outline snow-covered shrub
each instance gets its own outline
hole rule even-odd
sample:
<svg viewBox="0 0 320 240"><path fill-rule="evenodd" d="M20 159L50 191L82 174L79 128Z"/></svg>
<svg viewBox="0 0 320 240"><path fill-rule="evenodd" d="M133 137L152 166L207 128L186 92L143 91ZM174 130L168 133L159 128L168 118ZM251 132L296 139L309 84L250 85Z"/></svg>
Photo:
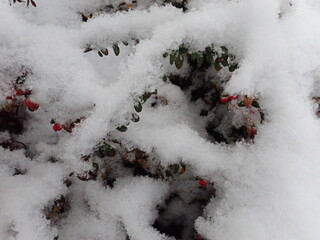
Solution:
<svg viewBox="0 0 320 240"><path fill-rule="evenodd" d="M84 240L121 239L145 240L166 239L209 239L229 240L237 239L314 240L320 238L320 191L317 185L320 179L319 148L320 141L319 112L320 14L320 5L317 1L257 0L76 0L40 0L15 1L0 0L0 11L0 133L0 240Z"/></svg>

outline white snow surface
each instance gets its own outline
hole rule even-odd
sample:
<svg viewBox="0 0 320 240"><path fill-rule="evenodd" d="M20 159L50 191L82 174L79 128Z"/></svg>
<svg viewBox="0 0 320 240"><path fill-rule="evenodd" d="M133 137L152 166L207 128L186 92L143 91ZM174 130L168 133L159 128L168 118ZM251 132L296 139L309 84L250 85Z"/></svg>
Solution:
<svg viewBox="0 0 320 240"><path fill-rule="evenodd" d="M156 109L147 108L140 114L141 121L121 135L145 151L156 151L162 164L166 165L183 161L194 168L197 175L215 182L222 194L206 206L204 214L195 221L195 229L207 240L319 240L320 234L320 123L313 110L311 96L319 95L320 51L320 3L315 0L291 0L292 7L287 0L194 0L189 3L189 11L184 12L169 5L161 6L152 1L141 1L141 7L127 12L99 15L86 23L82 22L79 13L93 10L110 1L86 0L38 0L36 8L19 3L9 7L8 0L0 0L0 99L5 99L12 76L18 74L22 65L32 70L32 75L25 84L33 90L32 99L40 104L40 110L30 113L27 129L18 139L31 147L27 158L23 150L13 151L0 148L0 240L52 240L59 234L59 240L78 240L125 239L127 234L133 240L171 239L151 227L158 214L154 207L163 201L168 192L168 184L160 180L155 180L145 177L124 177L116 180L114 188L105 188L94 182L77 182L70 192L61 180L72 170L86 170L92 166L79 159L89 152L131 111L136 97L146 91L157 89L172 100L170 104ZM261 104L266 112L266 120L259 128L254 145L242 142L229 146L209 142L199 120L181 90L176 86L164 84L161 79L164 73L171 70L162 57L163 52L177 48L182 42L188 42L194 49L201 50L212 43L229 46L240 61L240 67L233 75L226 87L228 93L259 95ZM69 194L73 205L61 228L52 227L43 216L42 210L47 203L60 194ZM61 122L86 116L72 134L52 131L50 120L54 118ZM94 52L82 53L87 43L109 48L109 56L101 58ZM132 38L140 39L140 44L125 46L120 43L120 54L117 58L110 49L115 42L128 41ZM18 166L27 170L27 174L13 176L13 169ZM50 156L55 156L59 163L47 163ZM1 133L0 139L8 138L6 133Z"/></svg>

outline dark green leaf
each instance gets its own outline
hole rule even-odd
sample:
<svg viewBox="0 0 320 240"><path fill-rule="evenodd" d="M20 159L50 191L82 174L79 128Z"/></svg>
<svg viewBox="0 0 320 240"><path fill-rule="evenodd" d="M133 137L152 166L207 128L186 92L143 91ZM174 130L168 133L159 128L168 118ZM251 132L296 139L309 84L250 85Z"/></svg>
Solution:
<svg viewBox="0 0 320 240"><path fill-rule="evenodd" d="M61 194L60 195L59 201L60 200L61 201L65 201L65 196Z"/></svg>
<svg viewBox="0 0 320 240"><path fill-rule="evenodd" d="M93 169L94 168L97 172L99 170L99 166L98 163L94 162L92 162Z"/></svg>
<svg viewBox="0 0 320 240"><path fill-rule="evenodd" d="M229 57L231 61L234 61L236 58L234 55L230 54L229 53Z"/></svg>
<svg viewBox="0 0 320 240"><path fill-rule="evenodd" d="M244 102L245 101L241 101L238 105L239 107L243 107L246 106Z"/></svg>
<svg viewBox="0 0 320 240"><path fill-rule="evenodd" d="M123 41L123 44L126 46L128 46L129 43L125 41Z"/></svg>
<svg viewBox="0 0 320 240"><path fill-rule="evenodd" d="M119 44L114 44L113 47L114 52L117 57L120 53L120 49L118 45Z"/></svg>
<svg viewBox="0 0 320 240"><path fill-rule="evenodd" d="M226 54L228 54L228 51L227 47L223 46L221 46L222 51Z"/></svg>
<svg viewBox="0 0 320 240"><path fill-rule="evenodd" d="M140 119L139 115L135 113L133 113L132 116L131 120L134 122L138 122Z"/></svg>
<svg viewBox="0 0 320 240"><path fill-rule="evenodd" d="M185 46L180 46L179 48L179 52L180 54L184 54L188 53L188 48L184 47Z"/></svg>
<svg viewBox="0 0 320 240"><path fill-rule="evenodd" d="M254 99L251 105L256 108L260 108L260 107L259 103L255 100Z"/></svg>
<svg viewBox="0 0 320 240"><path fill-rule="evenodd" d="M205 50L206 55L207 54L211 54L213 51L211 47L206 47Z"/></svg>
<svg viewBox="0 0 320 240"><path fill-rule="evenodd" d="M207 62L212 63L213 59L213 54L211 53L207 53L206 55L205 53L205 58Z"/></svg>
<svg viewBox="0 0 320 240"><path fill-rule="evenodd" d="M197 55L199 54L195 53L192 53L191 56L191 60L193 61L197 59Z"/></svg>
<svg viewBox="0 0 320 240"><path fill-rule="evenodd" d="M175 65L177 69L180 69L183 65L184 60L184 56L180 54L178 54L175 60Z"/></svg>
<svg viewBox="0 0 320 240"><path fill-rule="evenodd" d="M236 63L229 66L229 71L231 72L235 71L238 67L238 64Z"/></svg>
<svg viewBox="0 0 320 240"><path fill-rule="evenodd" d="M105 156L110 157L114 157L116 155L116 151L111 145L107 144L106 144L100 148L100 150Z"/></svg>
<svg viewBox="0 0 320 240"><path fill-rule="evenodd" d="M163 77L163 81L166 82L168 81L168 78L165 74Z"/></svg>
<svg viewBox="0 0 320 240"><path fill-rule="evenodd" d="M225 67L228 66L228 55L224 55L222 56L221 56L220 60L221 64Z"/></svg>
<svg viewBox="0 0 320 240"><path fill-rule="evenodd" d="M145 93L140 97L142 105L144 103L151 97L152 93L148 92Z"/></svg>
<svg viewBox="0 0 320 240"><path fill-rule="evenodd" d="M125 125L122 125L122 126L115 128L119 131L122 132L126 132L127 128Z"/></svg>
<svg viewBox="0 0 320 240"><path fill-rule="evenodd" d="M215 63L214 61L214 66L217 71L219 71L223 68L222 67L220 64L220 58L216 58Z"/></svg>
<svg viewBox="0 0 320 240"><path fill-rule="evenodd" d="M179 165L177 164L175 164L174 167L174 172L175 174L178 173L179 169Z"/></svg>
<svg viewBox="0 0 320 240"><path fill-rule="evenodd" d="M167 56L170 55L166 52L163 54L163 58L169 57Z"/></svg>
<svg viewBox="0 0 320 240"><path fill-rule="evenodd" d="M203 55L198 54L197 57L197 66L199 69L202 65L203 61Z"/></svg>
<svg viewBox="0 0 320 240"><path fill-rule="evenodd" d="M171 65L175 62L176 56L174 53L171 53L170 56L170 63Z"/></svg>
<svg viewBox="0 0 320 240"><path fill-rule="evenodd" d="M98 55L101 57L103 57L103 55L101 51L98 51Z"/></svg>
<svg viewBox="0 0 320 240"><path fill-rule="evenodd" d="M142 104L140 102L136 102L134 106L134 108L137 112L141 112L142 110Z"/></svg>
<svg viewBox="0 0 320 240"><path fill-rule="evenodd" d="M100 51L106 56L108 56L109 53L107 48Z"/></svg>

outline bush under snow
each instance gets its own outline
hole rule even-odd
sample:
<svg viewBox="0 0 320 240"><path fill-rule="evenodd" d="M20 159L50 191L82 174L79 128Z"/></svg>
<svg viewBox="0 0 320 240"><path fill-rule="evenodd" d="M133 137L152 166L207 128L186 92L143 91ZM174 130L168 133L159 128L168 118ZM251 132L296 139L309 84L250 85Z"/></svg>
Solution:
<svg viewBox="0 0 320 240"><path fill-rule="evenodd" d="M14 1L0 0L0 240L101 240L110 239L154 240L158 239L257 240L318 240L320 236L320 147L319 105L320 101L320 3L316 0L128 0L62 0Z"/></svg>

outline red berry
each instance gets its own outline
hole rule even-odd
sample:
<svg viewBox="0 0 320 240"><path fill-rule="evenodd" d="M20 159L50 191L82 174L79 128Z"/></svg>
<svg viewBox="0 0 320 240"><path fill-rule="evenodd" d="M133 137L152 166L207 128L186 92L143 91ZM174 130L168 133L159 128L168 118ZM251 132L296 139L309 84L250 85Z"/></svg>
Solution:
<svg viewBox="0 0 320 240"><path fill-rule="evenodd" d="M202 180L199 180L200 187L205 188L207 186L207 182L205 180L201 179Z"/></svg>
<svg viewBox="0 0 320 240"><path fill-rule="evenodd" d="M238 99L239 96L238 95L236 96L231 96L228 98L231 102L231 100L235 100Z"/></svg>
<svg viewBox="0 0 320 240"><path fill-rule="evenodd" d="M31 94L31 90L28 89L24 90L20 89L16 89L16 95L19 96L26 95L30 95Z"/></svg>
<svg viewBox="0 0 320 240"><path fill-rule="evenodd" d="M20 96L26 94L24 93L26 92L21 89L16 89L16 95Z"/></svg>
<svg viewBox="0 0 320 240"><path fill-rule="evenodd" d="M227 98L221 98L220 101L222 103L227 103L229 100L228 96Z"/></svg>
<svg viewBox="0 0 320 240"><path fill-rule="evenodd" d="M199 240L203 240L203 238L199 233L197 239Z"/></svg>
<svg viewBox="0 0 320 240"><path fill-rule="evenodd" d="M30 111L36 111L39 107L40 106L36 103L31 101L32 100L26 99L25 101L27 106Z"/></svg>
<svg viewBox="0 0 320 240"><path fill-rule="evenodd" d="M251 128L251 132L253 135L257 134L257 130L255 128Z"/></svg>
<svg viewBox="0 0 320 240"><path fill-rule="evenodd" d="M57 132L57 131L61 131L63 127L58 123L55 123L53 126L53 130Z"/></svg>

